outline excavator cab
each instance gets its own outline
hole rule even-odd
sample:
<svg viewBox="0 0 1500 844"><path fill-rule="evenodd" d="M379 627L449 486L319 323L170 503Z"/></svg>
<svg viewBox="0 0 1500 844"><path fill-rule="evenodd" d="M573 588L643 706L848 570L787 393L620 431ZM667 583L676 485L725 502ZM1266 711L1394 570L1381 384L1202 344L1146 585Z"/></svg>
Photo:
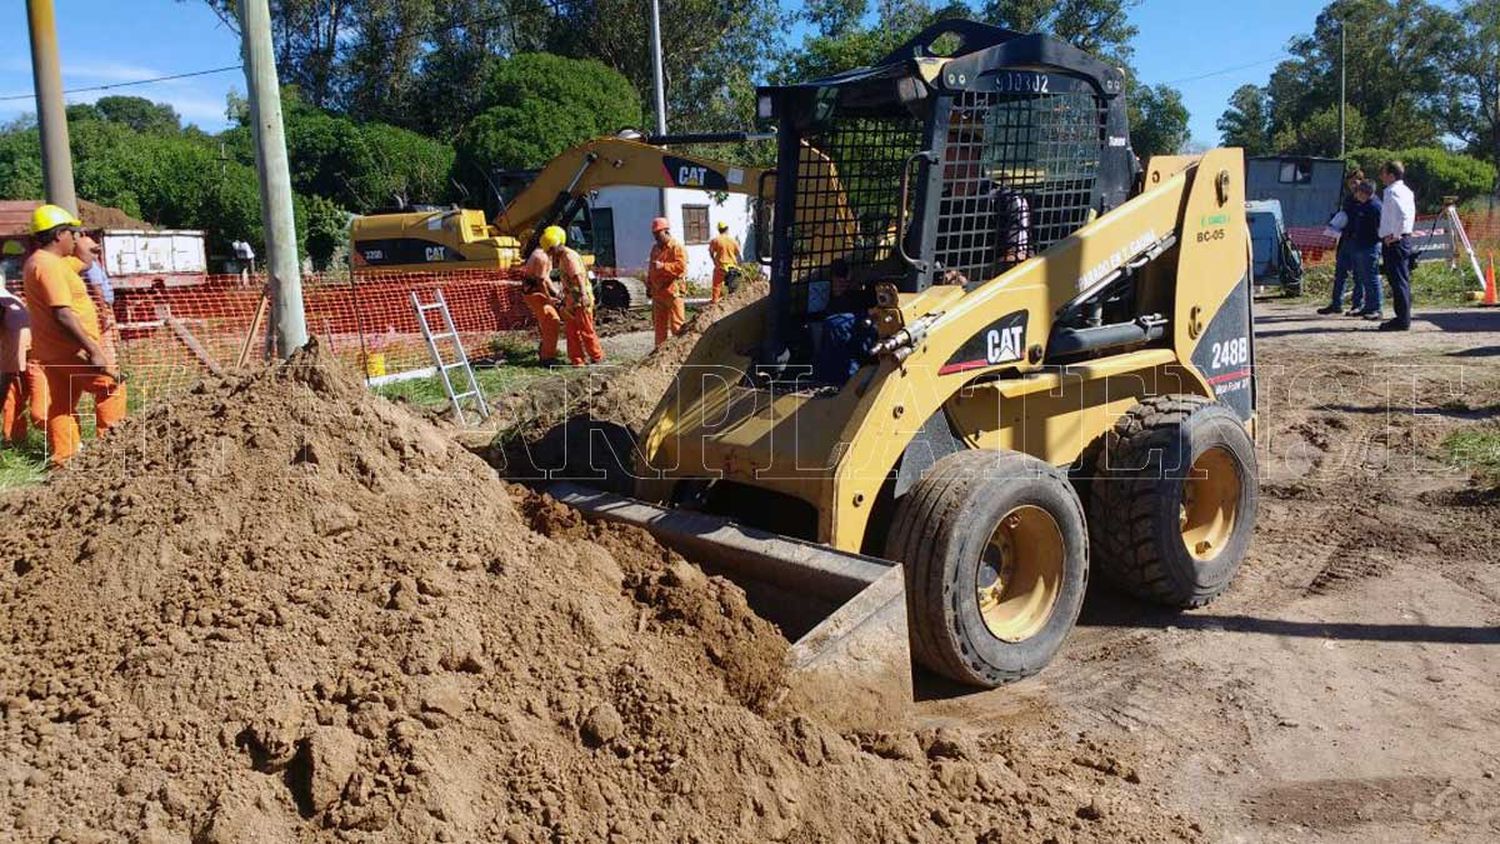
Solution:
<svg viewBox="0 0 1500 844"><path fill-rule="evenodd" d="M880 294L917 294L934 285L977 286L1034 256L1125 201L1138 177L1139 165L1129 145L1122 71L1057 40L959 20L940 22L873 66L799 84L765 87L758 90L758 116L776 129L779 144L773 241L771 324L762 363L789 364L792 371L816 356L821 319L875 306Z"/></svg>

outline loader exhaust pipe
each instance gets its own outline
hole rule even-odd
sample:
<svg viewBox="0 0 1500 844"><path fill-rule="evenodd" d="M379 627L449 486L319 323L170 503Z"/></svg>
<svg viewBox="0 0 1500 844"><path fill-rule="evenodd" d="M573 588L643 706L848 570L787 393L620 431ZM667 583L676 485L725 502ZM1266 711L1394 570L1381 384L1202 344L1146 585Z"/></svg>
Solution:
<svg viewBox="0 0 1500 844"><path fill-rule="evenodd" d="M789 694L849 727L888 725L891 714L908 708L914 698L903 566L898 564L744 526L711 514L666 508L567 482L554 482L546 488L552 497L592 518L632 525L650 532L658 541L692 561L720 571L741 584L769 585L792 602L810 595L838 606L792 644L787 655L791 678Z"/></svg>

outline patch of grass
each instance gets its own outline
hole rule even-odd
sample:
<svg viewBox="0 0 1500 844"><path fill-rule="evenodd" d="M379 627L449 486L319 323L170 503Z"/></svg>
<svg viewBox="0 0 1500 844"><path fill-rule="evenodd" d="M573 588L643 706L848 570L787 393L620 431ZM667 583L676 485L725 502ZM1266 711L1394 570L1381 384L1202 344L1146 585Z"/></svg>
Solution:
<svg viewBox="0 0 1500 844"><path fill-rule="evenodd" d="M482 391L490 401L539 379L570 375L576 368L565 366L548 368L541 365L537 356L537 347L534 339L524 338L517 340L506 337L491 341L491 351L496 355L496 359L472 361L476 378ZM426 378L409 380L375 388L377 394L394 401L403 401L418 407L439 407L448 405L449 401L440 374ZM466 380L460 370L454 370L449 373L454 380L455 390L462 392L467 389Z"/></svg>
<svg viewBox="0 0 1500 844"><path fill-rule="evenodd" d="M31 429L25 442L17 444L7 442L0 446L0 491L4 491L39 484L46 478L45 435L40 431Z"/></svg>
<svg viewBox="0 0 1500 844"><path fill-rule="evenodd" d="M1442 262L1420 263L1412 277L1414 307L1419 309L1424 306L1451 306L1469 304L1469 293L1477 288L1470 270L1463 266L1455 271ZM1305 270L1303 295L1294 301L1308 301L1326 303L1331 295L1335 264L1331 260ZM1382 274L1383 300L1388 314L1390 310L1390 292ZM1345 297L1349 297L1349 284L1346 284Z"/></svg>
<svg viewBox="0 0 1500 844"><path fill-rule="evenodd" d="M1446 437L1442 444L1442 448L1448 460L1453 464L1470 470L1483 477L1492 485L1500 485L1500 425L1489 424L1467 427L1454 431Z"/></svg>

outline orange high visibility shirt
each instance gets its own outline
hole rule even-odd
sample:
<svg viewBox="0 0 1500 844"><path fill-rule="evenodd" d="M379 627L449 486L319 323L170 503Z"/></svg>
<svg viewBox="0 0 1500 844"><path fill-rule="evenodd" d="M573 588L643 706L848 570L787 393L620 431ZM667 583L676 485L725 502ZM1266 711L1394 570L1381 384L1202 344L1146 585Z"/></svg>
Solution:
<svg viewBox="0 0 1500 844"><path fill-rule="evenodd" d="M27 355L30 344L30 334L29 315L22 301L0 285L0 373L20 374L25 372L27 367Z"/></svg>
<svg viewBox="0 0 1500 844"><path fill-rule="evenodd" d="M77 364L87 362L84 350L56 317L53 308L67 307L76 315L86 336L97 344L101 337L98 313L78 270L82 268L82 262L72 257L59 257L44 250L38 250L28 258L23 270L23 290L31 321L32 344L31 357L43 364Z"/></svg>
<svg viewBox="0 0 1500 844"><path fill-rule="evenodd" d="M709 242L709 249L710 255L716 267L722 269L726 269L739 263L741 259L740 252L740 246L736 239L726 233L717 236Z"/></svg>
<svg viewBox="0 0 1500 844"><path fill-rule="evenodd" d="M649 257L647 284L649 294L653 297L672 295L683 295L681 283L687 268L687 257L683 245L675 239L669 238L665 245L658 243L653 245ZM663 264L658 267L658 261Z"/></svg>

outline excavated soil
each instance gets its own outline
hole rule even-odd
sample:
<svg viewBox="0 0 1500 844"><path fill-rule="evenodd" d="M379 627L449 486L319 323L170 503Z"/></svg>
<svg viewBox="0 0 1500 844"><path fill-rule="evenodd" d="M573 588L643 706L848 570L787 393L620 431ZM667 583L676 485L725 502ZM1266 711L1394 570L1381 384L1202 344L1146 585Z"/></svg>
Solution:
<svg viewBox="0 0 1500 844"><path fill-rule="evenodd" d="M406 411L372 395L309 349L287 365L252 376L210 383L134 417L37 488L0 498L11 562L0 575L0 839L31 842L544 841L970 841L1175 840L1201 837L1195 824L1163 807L1151 761L1083 733L1036 745L999 730L894 723L882 733L839 732L813 714L787 711L783 698L785 641L747 609L742 592L661 548L643 532L588 523L551 500L500 481L491 468Z"/></svg>
<svg viewBox="0 0 1500 844"><path fill-rule="evenodd" d="M635 364L593 367L584 378L559 378L539 380L497 400L493 418L499 433L484 455L503 475L516 480L539 480L553 470L568 469L573 477L590 477L595 484L606 488L625 476L601 477L599 454L611 454L628 462L639 430L706 329L725 316L761 298L770 291L767 281L749 282L717 303L707 305L688 320L682 331ZM572 465L581 457L592 465Z"/></svg>

